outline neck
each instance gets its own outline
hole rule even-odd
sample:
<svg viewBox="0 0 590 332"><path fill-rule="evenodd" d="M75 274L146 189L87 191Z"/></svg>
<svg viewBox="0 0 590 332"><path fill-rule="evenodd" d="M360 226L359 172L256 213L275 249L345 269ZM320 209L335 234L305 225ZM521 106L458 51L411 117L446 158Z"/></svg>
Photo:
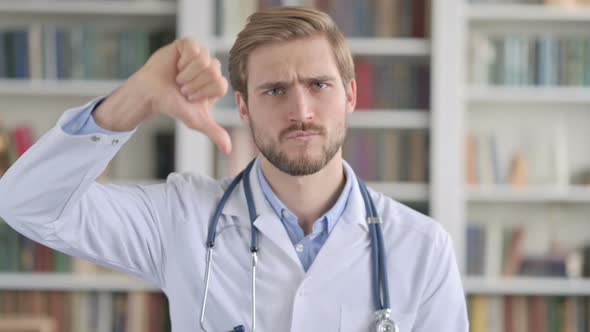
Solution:
<svg viewBox="0 0 590 332"><path fill-rule="evenodd" d="M303 176L292 176L281 171L273 165L265 158L261 156L261 166L263 174L273 191L285 206L297 216L300 226L303 228L305 235L311 233L313 223L333 206L339 197L345 185L346 181L341 153L339 151L324 168L314 174Z"/></svg>

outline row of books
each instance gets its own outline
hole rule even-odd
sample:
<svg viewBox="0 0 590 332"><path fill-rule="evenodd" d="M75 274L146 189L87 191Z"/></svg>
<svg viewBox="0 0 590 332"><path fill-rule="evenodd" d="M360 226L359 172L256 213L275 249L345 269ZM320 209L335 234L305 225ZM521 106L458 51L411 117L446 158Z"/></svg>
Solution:
<svg viewBox="0 0 590 332"><path fill-rule="evenodd" d="M85 332L162 332L171 331L168 304L166 297L161 293L132 292L128 293L113 292L86 292L76 291L70 292L48 291L1 291L0 296L0 331L16 331L14 321L20 319L26 319L31 329L26 331ZM37 322L36 326L32 326L31 322Z"/></svg>
<svg viewBox="0 0 590 332"><path fill-rule="evenodd" d="M258 9L284 5L297 5L314 7L330 14L345 36L350 37L413 37L422 38L430 35L430 0L369 0L365 1L343 0L244 0L237 2L233 0L221 0L215 2L216 12L215 28L217 35L233 39L246 23L247 17Z"/></svg>
<svg viewBox="0 0 590 332"><path fill-rule="evenodd" d="M11 164L15 161L33 144L35 139L30 126L26 125L20 125L10 129L3 127L0 118L0 177L4 174Z"/></svg>
<svg viewBox="0 0 590 332"><path fill-rule="evenodd" d="M107 268L101 267L81 259L68 256L29 239L18 233L0 218L0 272L47 272L70 273L82 274L105 273L112 273L113 271Z"/></svg>
<svg viewBox="0 0 590 332"><path fill-rule="evenodd" d="M424 130L354 130L348 129L347 137L343 146L343 157L351 166L359 177L366 181L411 182L426 183L428 179L429 160L428 155L428 133ZM248 129L239 128L229 131L233 145L232 153L229 157L218 153L216 160L217 177L224 177L237 174L258 152Z"/></svg>
<svg viewBox="0 0 590 332"><path fill-rule="evenodd" d="M472 81L476 84L505 85L524 86L532 85L545 86L590 86L590 38L589 34L572 36L544 35L486 35L474 33L471 41Z"/></svg>
<svg viewBox="0 0 590 332"><path fill-rule="evenodd" d="M430 66L426 59L405 59L393 57L377 57L359 56L354 58L355 68L355 76L357 83L357 110L382 109L409 110L430 110ZM215 106L222 108L236 108L233 91L229 91ZM229 77L227 70L228 57L224 54L218 54L225 76Z"/></svg>
<svg viewBox="0 0 590 332"><path fill-rule="evenodd" d="M557 277L569 278L590 277L590 242L577 248L568 250L562 249L557 249L557 245L542 254L533 255L527 252L524 247L526 232L525 228L521 226L511 227L501 225L497 223L487 223L485 226L479 223L469 223L466 230L466 270L468 275L477 275L489 277L508 276Z"/></svg>
<svg viewBox="0 0 590 332"><path fill-rule="evenodd" d="M590 327L590 299L586 297L531 296L498 296L470 295L468 299L468 309L471 332L587 332Z"/></svg>
<svg viewBox="0 0 590 332"><path fill-rule="evenodd" d="M566 135L562 126L557 125L553 129L544 129L542 134L531 133L526 135L521 133L521 137L514 137L494 132L481 132L468 134L465 139L465 180L468 185L499 185L508 184L514 187L521 187L529 185L543 185L562 186L572 184L582 184L583 179L577 176L570 175L570 170Z"/></svg>
<svg viewBox="0 0 590 332"><path fill-rule="evenodd" d="M417 109L428 110L430 106L430 68L428 62L402 60L402 59L382 57L355 57L355 75L357 82L357 109Z"/></svg>
<svg viewBox="0 0 590 332"><path fill-rule="evenodd" d="M150 54L163 45L173 40L175 35L173 30L162 29L153 31L133 29L111 28L106 26L88 25L72 26L53 24L32 23L25 27L0 30L0 78L33 79L124 79L140 68L148 58Z"/></svg>

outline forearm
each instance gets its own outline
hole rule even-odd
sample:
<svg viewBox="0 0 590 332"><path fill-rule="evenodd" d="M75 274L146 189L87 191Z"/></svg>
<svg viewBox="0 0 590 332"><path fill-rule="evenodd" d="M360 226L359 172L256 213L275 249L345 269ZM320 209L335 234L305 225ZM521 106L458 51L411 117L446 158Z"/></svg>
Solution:
<svg viewBox="0 0 590 332"><path fill-rule="evenodd" d="M92 113L94 120L98 126L107 130L112 131L121 132L133 130L146 120L153 115L151 104L151 92L143 88L143 83L139 77L135 74L103 101Z"/></svg>
<svg viewBox="0 0 590 332"><path fill-rule="evenodd" d="M74 191L83 190L98 176L132 133L128 132L115 135L107 135L99 134L76 136L69 135L61 127L88 106L79 109L68 111L61 117L58 125L49 131L22 156L16 162L0 180L0 214L7 221L20 220L24 222L37 223L41 224L55 220L63 213L71 198Z"/></svg>

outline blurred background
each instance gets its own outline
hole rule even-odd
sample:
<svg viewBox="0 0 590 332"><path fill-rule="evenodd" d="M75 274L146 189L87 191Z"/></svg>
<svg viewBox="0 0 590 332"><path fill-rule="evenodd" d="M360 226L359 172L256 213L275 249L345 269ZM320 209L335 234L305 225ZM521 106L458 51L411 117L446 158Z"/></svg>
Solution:
<svg viewBox="0 0 590 332"><path fill-rule="evenodd" d="M0 175L50 127L64 111L111 92L142 65L154 50L180 36L192 36L223 62L226 75L229 49L249 14L260 8L284 5L312 6L330 14L344 33L354 56L358 88L357 111L349 117L344 157L370 186L438 220L452 236L463 279L472 331L521 332L590 332L590 139L590 0L438 0L26 0L0 0ZM75 258L70 258L22 237L0 220L0 331L71 332L170 332L167 299L156 287ZM220 155L205 137L168 118L156 118L143 125L119 153L98 180L124 184L161 182L173 171L199 172L218 178L236 174L256 153L249 131L241 126L231 92L211 110L218 122L229 130L235 147L230 157Z"/></svg>

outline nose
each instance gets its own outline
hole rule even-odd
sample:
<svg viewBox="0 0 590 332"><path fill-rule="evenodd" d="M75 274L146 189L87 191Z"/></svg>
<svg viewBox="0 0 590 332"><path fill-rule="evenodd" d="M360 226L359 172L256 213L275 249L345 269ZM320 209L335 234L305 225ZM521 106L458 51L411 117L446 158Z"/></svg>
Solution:
<svg viewBox="0 0 590 332"><path fill-rule="evenodd" d="M289 121L293 123L309 122L313 120L313 110L310 96L308 91L304 87L300 85L296 85L293 89L293 93L291 95L289 117Z"/></svg>

